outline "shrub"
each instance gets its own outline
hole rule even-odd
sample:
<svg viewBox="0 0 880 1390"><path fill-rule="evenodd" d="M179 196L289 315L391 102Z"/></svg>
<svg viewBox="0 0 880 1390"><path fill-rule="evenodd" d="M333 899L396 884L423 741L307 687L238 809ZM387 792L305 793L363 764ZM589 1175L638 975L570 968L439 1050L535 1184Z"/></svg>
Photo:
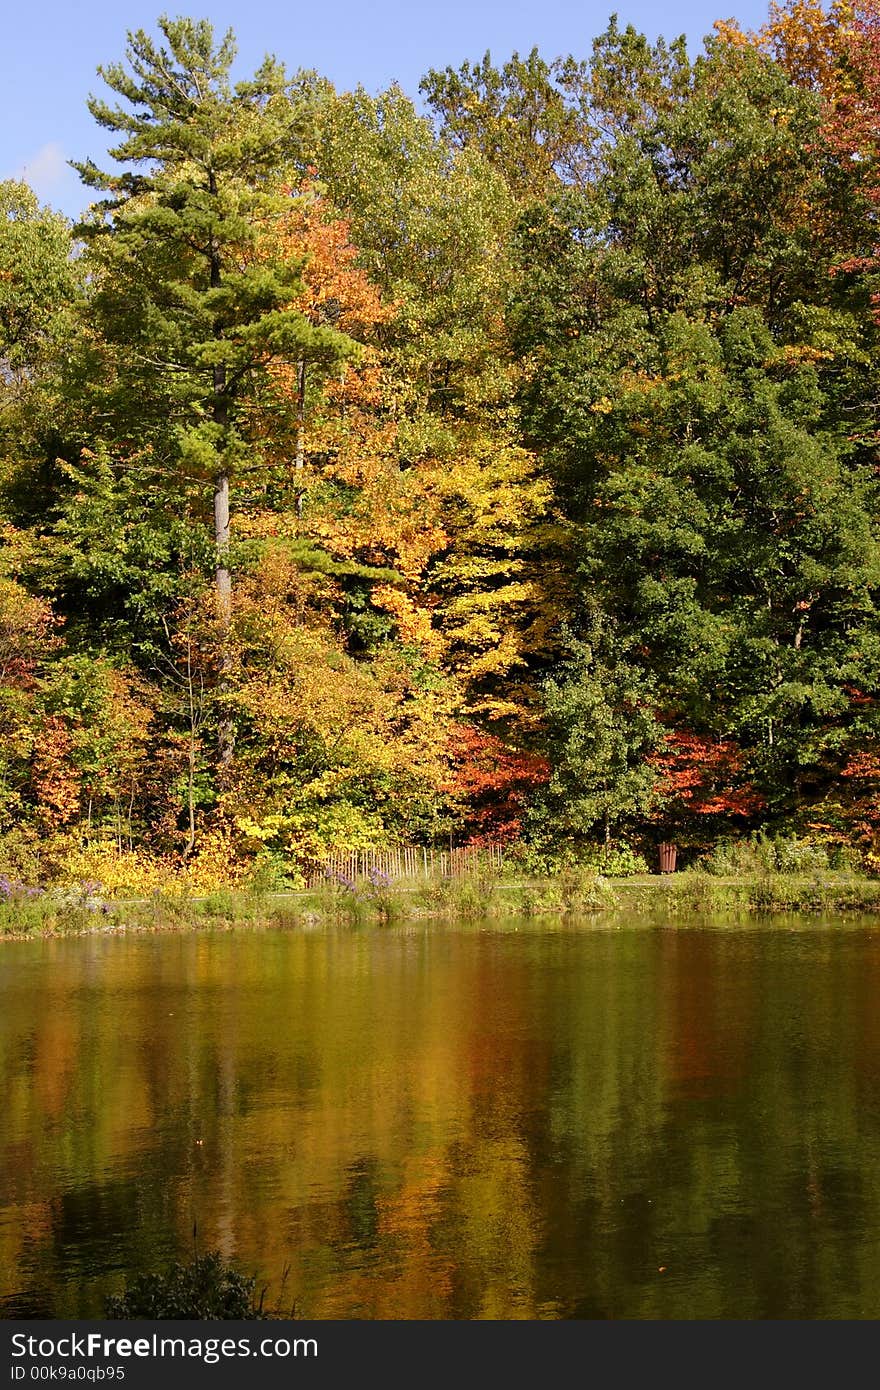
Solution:
<svg viewBox="0 0 880 1390"><path fill-rule="evenodd" d="M551 912L575 915L607 910L615 906L614 894L605 878L588 868L576 867L564 869L557 875L540 884L523 888L520 901L521 909L528 917Z"/></svg>
<svg viewBox="0 0 880 1390"><path fill-rule="evenodd" d="M811 874L845 866L845 858L839 854L832 859L827 844L795 837L775 836L758 833L746 839L721 841L700 860L700 867L713 876L750 877L771 874Z"/></svg>
<svg viewBox="0 0 880 1390"><path fill-rule="evenodd" d="M492 913L498 904L498 880L487 874L470 874L459 878L429 880L417 896L420 903L426 908L449 916L466 919L478 918Z"/></svg>
<svg viewBox="0 0 880 1390"><path fill-rule="evenodd" d="M289 891L304 888L306 879L288 855L272 850L265 850L256 857L247 884L250 891L259 895Z"/></svg>
<svg viewBox="0 0 880 1390"><path fill-rule="evenodd" d="M214 1251L195 1258L188 1264L174 1263L163 1273L139 1275L129 1284L121 1295L109 1297L106 1301L106 1317L113 1319L245 1320L264 1319L270 1316L263 1309L263 1293L257 1301L255 1294L256 1279L244 1275L223 1260L219 1252Z"/></svg>
<svg viewBox="0 0 880 1390"><path fill-rule="evenodd" d="M47 881L54 874L56 867L45 846L40 843L34 830L28 826L7 830L0 838L0 872L10 879L32 884Z"/></svg>
<svg viewBox="0 0 880 1390"><path fill-rule="evenodd" d="M608 844L554 845L527 843L518 844L507 856L508 863L521 873L536 877L555 877L567 871L586 871L606 878L625 877L649 872L649 867L643 856L625 841Z"/></svg>

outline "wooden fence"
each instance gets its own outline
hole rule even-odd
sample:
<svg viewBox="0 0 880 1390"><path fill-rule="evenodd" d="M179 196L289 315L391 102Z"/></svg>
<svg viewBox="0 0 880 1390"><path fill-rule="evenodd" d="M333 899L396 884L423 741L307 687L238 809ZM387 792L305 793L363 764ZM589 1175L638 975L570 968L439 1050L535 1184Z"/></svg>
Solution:
<svg viewBox="0 0 880 1390"><path fill-rule="evenodd" d="M307 875L307 885L312 888L328 882L351 883L375 881L392 883L407 879L436 878L455 878L487 871L497 872L503 865L503 852L500 846L455 848L448 851L438 851L430 847L410 847L335 853L312 865Z"/></svg>

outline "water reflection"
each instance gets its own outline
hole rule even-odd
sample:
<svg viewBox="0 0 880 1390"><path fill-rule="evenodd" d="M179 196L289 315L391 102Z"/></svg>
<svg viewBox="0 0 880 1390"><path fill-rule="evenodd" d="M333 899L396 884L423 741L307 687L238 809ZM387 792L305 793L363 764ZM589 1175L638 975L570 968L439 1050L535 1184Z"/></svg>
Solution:
<svg viewBox="0 0 880 1390"><path fill-rule="evenodd" d="M128 1271L154 1267L191 1250L194 1220L201 1248L217 1247L276 1288L286 1267L285 1299L307 1318L880 1317L880 932L788 924L760 930L548 929L268 932L64 940L3 946L0 968L0 1308L6 1316L89 1317Z"/></svg>

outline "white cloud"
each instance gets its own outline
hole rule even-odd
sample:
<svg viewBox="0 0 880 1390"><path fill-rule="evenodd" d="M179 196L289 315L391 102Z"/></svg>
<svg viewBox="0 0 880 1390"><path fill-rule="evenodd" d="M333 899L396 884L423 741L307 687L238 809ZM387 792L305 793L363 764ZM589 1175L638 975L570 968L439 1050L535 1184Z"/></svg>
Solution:
<svg viewBox="0 0 880 1390"><path fill-rule="evenodd" d="M52 141L43 145L16 170L13 177L26 181L41 201L57 206L65 201L73 186L78 184L77 176L67 163L65 153L60 143Z"/></svg>

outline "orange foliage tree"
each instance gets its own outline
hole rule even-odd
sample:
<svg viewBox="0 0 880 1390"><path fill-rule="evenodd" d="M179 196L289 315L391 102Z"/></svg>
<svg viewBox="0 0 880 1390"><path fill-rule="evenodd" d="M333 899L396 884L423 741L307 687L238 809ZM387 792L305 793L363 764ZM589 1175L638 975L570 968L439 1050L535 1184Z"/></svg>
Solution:
<svg viewBox="0 0 880 1390"><path fill-rule="evenodd" d="M687 844L699 844L717 836L725 825L742 825L765 805L764 799L749 782L742 751L732 739L715 739L686 730L674 730L667 735L664 745L650 756L649 762L658 775L654 790L658 805L649 819L663 837Z"/></svg>
<svg viewBox="0 0 880 1390"><path fill-rule="evenodd" d="M28 594L14 578L0 575L0 826L6 828L21 816L26 805L37 814L45 827L68 821L78 807L75 780L67 763L70 741L64 722L45 714L40 703L40 676L43 664L59 645L57 622L47 601Z"/></svg>
<svg viewBox="0 0 880 1390"><path fill-rule="evenodd" d="M358 251L351 241L349 220L337 216L313 178L292 194L290 208L267 254L282 254L301 267L301 290L295 305L315 327L330 323L360 343L360 355L330 376L301 362L274 367L282 411L286 401L288 430L279 430L277 419L270 421L283 497L253 511L244 527L247 535L300 541L326 554L333 561L395 571L398 581L389 585L389 574L378 574L369 594L372 604L395 621L404 639L437 648L431 635L430 605L416 599L427 562L448 540L418 472L400 466L392 387L381 357L381 330L395 312L358 263ZM309 551L300 550L307 565Z"/></svg>
<svg viewBox="0 0 880 1390"><path fill-rule="evenodd" d="M551 769L545 759L529 752L512 748L493 735L466 725L454 725L450 731L453 739L450 749L451 774L445 786L457 814L459 831L465 844L477 846L502 845L516 841L522 832L524 816L530 794L548 782Z"/></svg>
<svg viewBox="0 0 880 1390"><path fill-rule="evenodd" d="M767 22L756 31L743 31L734 19L716 21L714 28L720 39L735 46L753 45L773 58L798 85L813 88L828 96L837 92L845 78L844 66L854 8L850 0L835 0L827 7L818 0L771 0Z"/></svg>

